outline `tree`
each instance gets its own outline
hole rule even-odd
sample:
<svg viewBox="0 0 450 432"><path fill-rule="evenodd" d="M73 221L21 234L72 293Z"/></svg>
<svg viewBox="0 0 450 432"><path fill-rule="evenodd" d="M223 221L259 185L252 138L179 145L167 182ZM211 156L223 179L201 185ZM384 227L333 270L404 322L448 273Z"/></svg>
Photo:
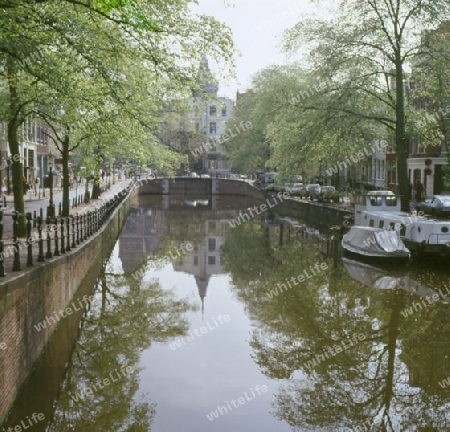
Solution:
<svg viewBox="0 0 450 432"><path fill-rule="evenodd" d="M450 90L448 84L450 80L450 73L448 67L450 59L450 21L444 21L437 29L425 32L422 36L422 51L416 60L411 75L411 95L412 107L409 118L412 119L409 123L412 137L423 143L424 148L430 145L438 147L444 146L446 150L448 165L444 167L446 183L450 185L450 161L449 157L450 145L449 135L450 131Z"/></svg>
<svg viewBox="0 0 450 432"><path fill-rule="evenodd" d="M114 2L107 1L91 2L42 0L30 3L25 1L10 2L5 0L0 5L3 11L0 17L0 65L4 81L0 87L5 93L2 97L6 103L0 118L8 123L8 140L13 161L12 165L15 209L22 213L24 209L21 179L21 166L14 156L18 154L19 144L16 130L27 116L40 102L40 91L46 87L56 91L60 97L71 97L69 79L85 75L107 87L107 95L120 106L120 111L151 130L155 123L151 121L156 112L155 104L181 97L198 87L196 81L196 66L204 55L208 55L227 68L232 67L234 51L230 32L227 28L208 16L192 16L186 0L173 0L157 3L144 0L137 2ZM20 233L24 234L25 226L22 220ZM139 85L145 78L148 82L143 87ZM55 110L59 108L59 99L55 101Z"/></svg>
<svg viewBox="0 0 450 432"><path fill-rule="evenodd" d="M407 64L420 52L421 46L417 30L435 27L449 14L450 4L445 0L342 0L332 20L310 20L299 23L285 33L284 47L287 52L295 52L306 43L312 47L309 56L311 68L320 80L333 82L324 92L328 97L328 106L317 107L322 114L335 118L343 115L354 117L383 125L395 135L395 146L397 154L397 171L400 195L408 197L408 181L406 160L408 156L405 112L405 80ZM302 109L316 109L307 99L302 105ZM406 209L406 200L402 205Z"/></svg>

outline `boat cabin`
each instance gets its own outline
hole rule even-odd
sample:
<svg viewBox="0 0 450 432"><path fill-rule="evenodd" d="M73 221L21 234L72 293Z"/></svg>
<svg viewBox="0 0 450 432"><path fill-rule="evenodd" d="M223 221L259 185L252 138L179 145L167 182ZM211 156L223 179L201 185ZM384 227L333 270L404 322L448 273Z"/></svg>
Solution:
<svg viewBox="0 0 450 432"><path fill-rule="evenodd" d="M370 192L366 195L359 195L355 196L355 225L368 226L372 226L364 221L368 219L364 217L364 212L369 211L382 211L393 212L407 216L407 214L401 212L401 205L400 198L396 196L393 192L387 191L373 191L375 192ZM377 225L378 228L384 228L384 226L380 227Z"/></svg>
<svg viewBox="0 0 450 432"><path fill-rule="evenodd" d="M355 213L354 220L356 226L366 226L376 228L394 230L399 231L400 235L402 239L408 247L420 244L447 245L450 249L450 220L445 220L426 217L420 214L402 212L401 209L400 197L389 191L375 191L370 192L366 195L359 195L355 197Z"/></svg>

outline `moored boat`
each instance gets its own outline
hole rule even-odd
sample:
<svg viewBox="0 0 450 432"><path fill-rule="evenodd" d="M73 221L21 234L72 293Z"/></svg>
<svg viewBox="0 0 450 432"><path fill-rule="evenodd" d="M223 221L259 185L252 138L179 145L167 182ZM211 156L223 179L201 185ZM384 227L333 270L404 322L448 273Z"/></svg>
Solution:
<svg viewBox="0 0 450 432"><path fill-rule="evenodd" d="M399 261L408 261L410 257L410 253L402 241L398 232L394 230L390 230L363 226L353 226L348 233L343 236L342 242L342 246L345 252L361 257L380 260Z"/></svg>
<svg viewBox="0 0 450 432"><path fill-rule="evenodd" d="M366 195L360 195L355 197L355 216L354 218L355 226L359 226L373 228L395 231L399 233L401 239L413 256L426 255L430 255L439 256L445 258L450 258L450 220L424 217L426 216L419 214L402 212L400 208L400 199L394 193L387 191L375 191L370 192Z"/></svg>

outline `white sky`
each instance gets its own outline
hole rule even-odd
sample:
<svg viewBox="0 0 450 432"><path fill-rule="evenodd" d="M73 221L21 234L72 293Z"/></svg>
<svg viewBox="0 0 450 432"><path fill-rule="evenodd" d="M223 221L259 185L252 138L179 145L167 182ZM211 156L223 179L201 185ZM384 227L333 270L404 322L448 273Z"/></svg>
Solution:
<svg viewBox="0 0 450 432"><path fill-rule="evenodd" d="M231 82L227 86L225 82L220 82L219 95L224 95L235 99L236 90L245 90L250 84L252 74L272 64L281 64L286 63L285 55L280 53L279 47L283 30L291 27L303 18L309 17L313 14L322 14L324 9L316 4L312 5L308 0L199 0L199 5L191 7L194 12L210 15L229 26L233 32L235 43L242 56L236 59L236 71L238 82ZM214 71L214 66L210 61L210 66Z"/></svg>

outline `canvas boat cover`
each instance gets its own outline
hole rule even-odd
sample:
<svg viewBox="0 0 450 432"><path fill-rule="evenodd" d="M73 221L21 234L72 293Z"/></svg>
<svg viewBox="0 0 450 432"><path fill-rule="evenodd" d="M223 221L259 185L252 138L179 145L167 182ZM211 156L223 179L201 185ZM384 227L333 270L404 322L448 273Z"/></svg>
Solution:
<svg viewBox="0 0 450 432"><path fill-rule="evenodd" d="M357 226L353 226L347 234L343 236L342 245L345 250L365 256L374 257L387 257L406 258L410 255L409 251L405 246L400 237L399 233L396 231L376 228Z"/></svg>

